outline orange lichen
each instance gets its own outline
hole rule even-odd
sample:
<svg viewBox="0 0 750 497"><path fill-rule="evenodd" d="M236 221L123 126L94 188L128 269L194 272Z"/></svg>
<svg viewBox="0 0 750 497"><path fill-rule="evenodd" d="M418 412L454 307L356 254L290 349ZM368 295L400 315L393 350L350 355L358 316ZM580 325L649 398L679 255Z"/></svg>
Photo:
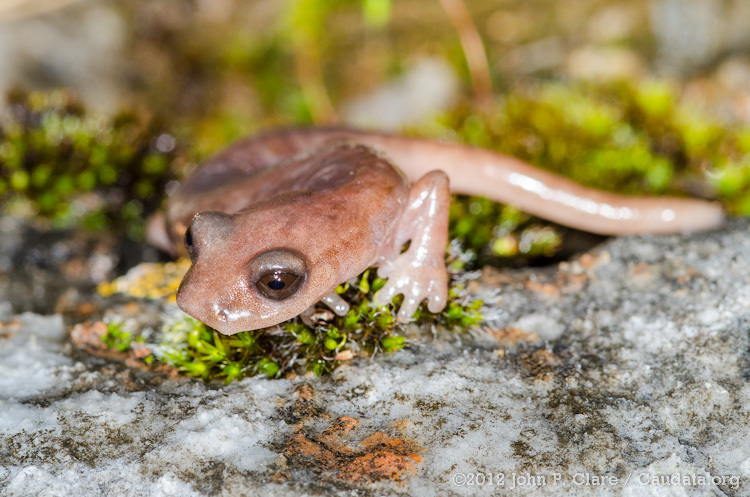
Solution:
<svg viewBox="0 0 750 497"><path fill-rule="evenodd" d="M526 281L526 286L530 291L541 294L546 297L557 298L561 295L558 287L552 283L542 283L535 281Z"/></svg>
<svg viewBox="0 0 750 497"><path fill-rule="evenodd" d="M101 283L97 289L98 293L104 296L108 296L117 293L125 294L136 298L157 299L166 299L174 303L177 290L183 277L191 265L190 260L185 257L173 262L163 263L143 263L131 269L126 275L109 282Z"/></svg>
<svg viewBox="0 0 750 497"><path fill-rule="evenodd" d="M21 320L15 319L11 321L0 321L0 339L8 339L11 337L21 329L22 325Z"/></svg>
<svg viewBox="0 0 750 497"><path fill-rule="evenodd" d="M330 427L318 435L312 434L305 428L303 423L298 424L286 445L284 455L289 462L301 464L331 478L350 482L401 481L408 475L416 473L417 465L421 463L422 458L418 453L421 449L416 443L396 438L379 431L372 434L361 442L361 449L357 449L347 444L345 438L360 424L357 419L348 416L344 416L335 420Z"/></svg>
<svg viewBox="0 0 750 497"><path fill-rule="evenodd" d="M516 327L508 327L491 330L492 335L500 342L504 345L508 346L515 345L521 342L536 342L539 340L539 336L535 333L528 333Z"/></svg>

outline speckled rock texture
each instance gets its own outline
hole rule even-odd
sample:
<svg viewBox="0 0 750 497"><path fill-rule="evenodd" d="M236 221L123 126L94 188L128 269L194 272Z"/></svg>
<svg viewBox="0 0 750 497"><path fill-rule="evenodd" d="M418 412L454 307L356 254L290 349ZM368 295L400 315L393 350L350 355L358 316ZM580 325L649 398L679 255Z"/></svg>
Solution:
<svg viewBox="0 0 750 497"><path fill-rule="evenodd" d="M9 304L0 308L5 323L0 328L0 495L152 496L249 495L750 495L750 342L750 222L734 219L724 230L709 234L611 239L594 252L555 267L504 271L487 269L473 291L501 290L497 323L485 333L457 335L439 330L410 330L412 346L392 355L352 361L327 378L299 377L292 380L246 379L228 386L206 385L189 379L156 377L73 349L61 317L24 314L14 316Z"/></svg>

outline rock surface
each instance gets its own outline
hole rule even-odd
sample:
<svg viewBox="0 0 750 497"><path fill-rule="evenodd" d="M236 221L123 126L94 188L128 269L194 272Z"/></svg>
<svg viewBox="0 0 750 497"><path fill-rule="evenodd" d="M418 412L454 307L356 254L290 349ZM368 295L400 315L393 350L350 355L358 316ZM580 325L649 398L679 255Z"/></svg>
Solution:
<svg viewBox="0 0 750 497"><path fill-rule="evenodd" d="M700 235L612 239L595 252L553 268L504 271L486 270L475 291L497 286L502 292L497 325L487 334L461 335L413 330L412 347L389 356L355 360L325 378L307 377L272 381L253 377L225 387L183 379L154 377L72 349L62 319L29 314L10 316L8 306L1 307L0 346L0 495L144 495L464 495L504 493L546 495L750 495L750 339L750 222L735 219L722 231Z"/></svg>

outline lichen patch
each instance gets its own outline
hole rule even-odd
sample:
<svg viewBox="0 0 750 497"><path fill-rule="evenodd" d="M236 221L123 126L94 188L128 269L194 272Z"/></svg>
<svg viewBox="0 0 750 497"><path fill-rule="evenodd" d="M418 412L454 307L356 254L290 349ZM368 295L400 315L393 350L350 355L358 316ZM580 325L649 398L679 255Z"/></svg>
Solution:
<svg viewBox="0 0 750 497"><path fill-rule="evenodd" d="M355 483L363 483L383 481L402 481L409 476L415 474L422 459L419 453L422 449L416 442L397 438L379 431L372 433L359 443L359 447L354 447L346 440L355 432L360 420L347 416L342 416L335 420L329 427L319 434L305 427L304 423L298 424L285 446L284 455L289 465L299 465L319 473L327 478Z"/></svg>

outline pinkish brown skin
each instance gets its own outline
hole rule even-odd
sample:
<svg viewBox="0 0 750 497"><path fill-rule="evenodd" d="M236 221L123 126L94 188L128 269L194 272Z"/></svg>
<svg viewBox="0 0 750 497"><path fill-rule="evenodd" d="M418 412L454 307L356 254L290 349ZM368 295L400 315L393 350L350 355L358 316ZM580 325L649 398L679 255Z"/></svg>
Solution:
<svg viewBox="0 0 750 497"><path fill-rule="evenodd" d="M510 157L480 149L383 134L341 129L318 128L271 131L238 143L221 152L190 176L170 200L166 216L173 251L183 250L183 240L189 224L193 265L178 290L177 303L185 312L226 334L272 326L302 313L321 300L342 314L348 307L334 292L335 287L373 266L379 266L378 274L389 279L375 297L381 303L389 302L395 294L405 295L398 319L408 320L425 298L430 311L438 312L446 305L447 281L444 263L450 196L448 181L453 192L485 196L564 225L601 234L665 233L711 229L723 223L723 213L718 205L693 199L626 197L589 189ZM411 242L408 251L400 252L407 240Z"/></svg>

